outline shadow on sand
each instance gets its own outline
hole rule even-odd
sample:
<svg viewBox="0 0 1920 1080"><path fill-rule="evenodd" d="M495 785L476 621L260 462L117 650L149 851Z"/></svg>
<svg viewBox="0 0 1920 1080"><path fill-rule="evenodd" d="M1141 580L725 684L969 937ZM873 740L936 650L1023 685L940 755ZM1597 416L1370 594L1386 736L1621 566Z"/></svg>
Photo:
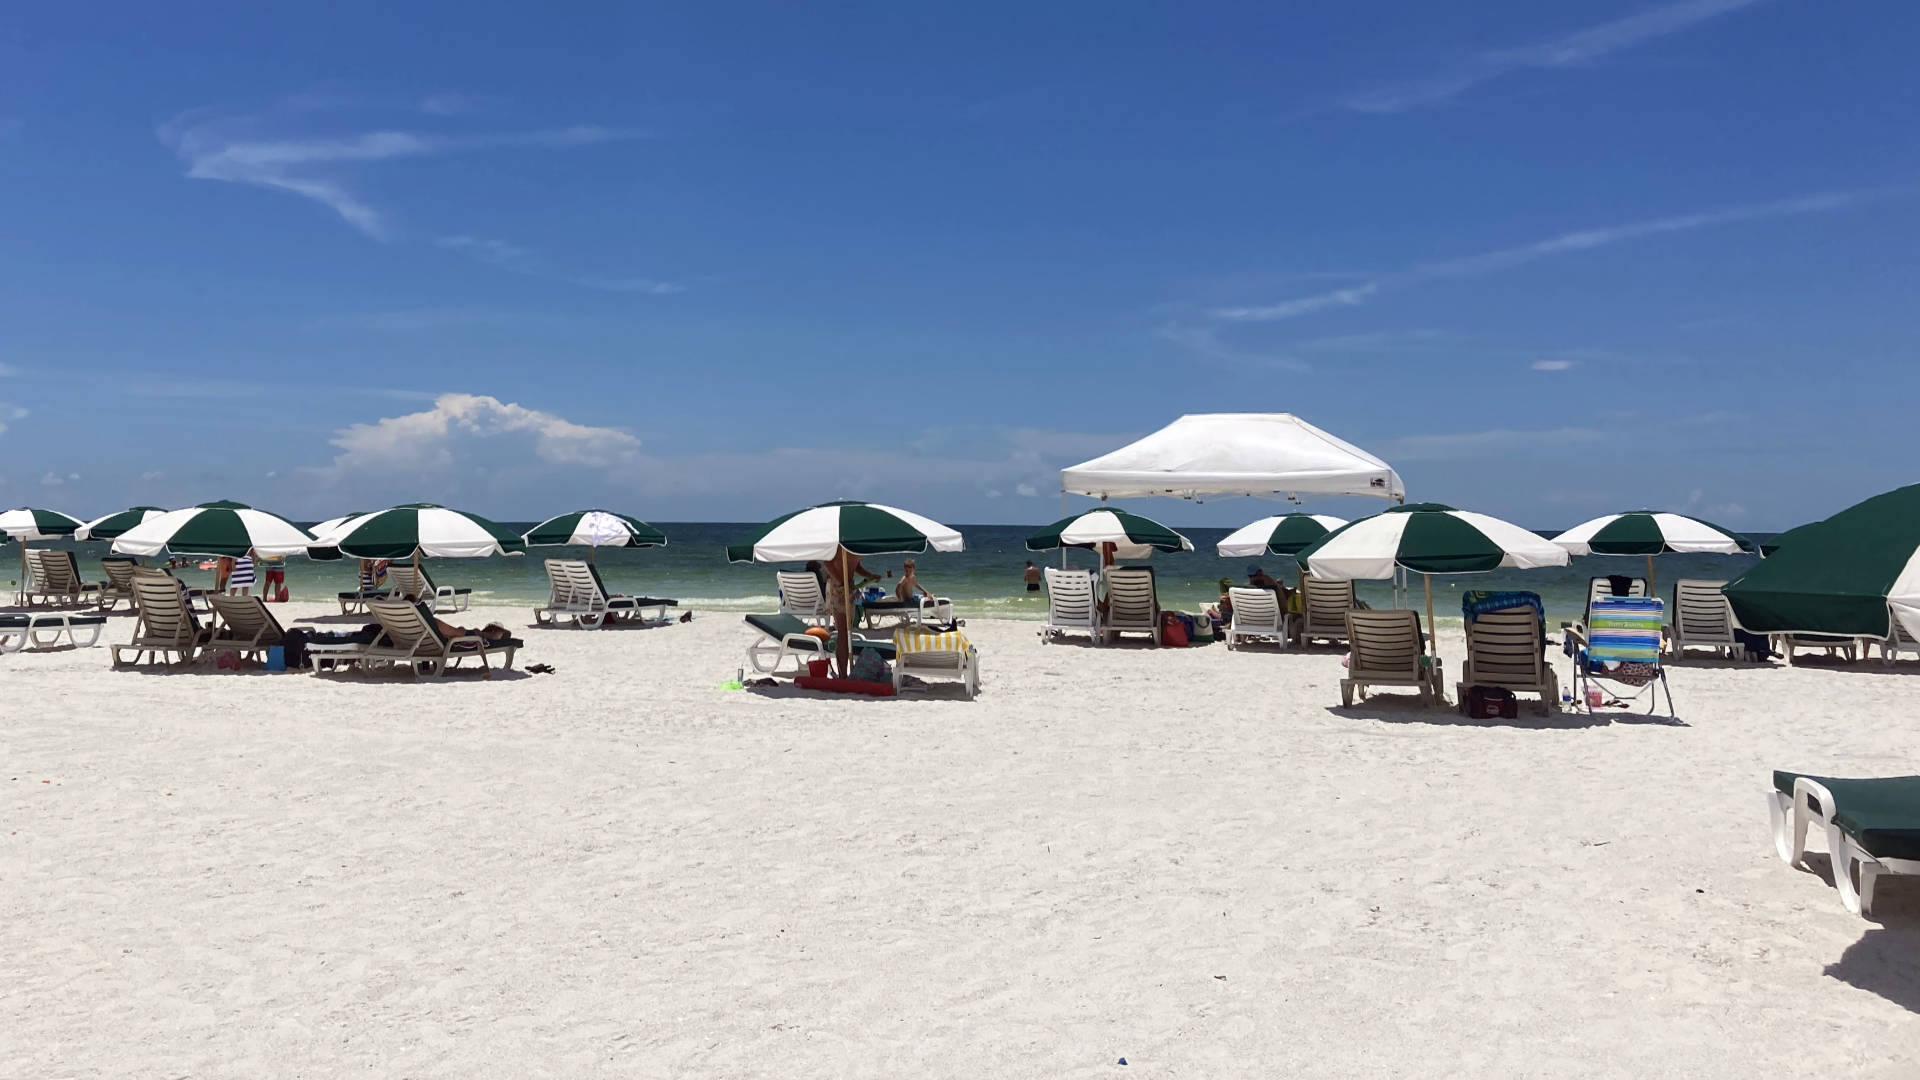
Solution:
<svg viewBox="0 0 1920 1080"><path fill-rule="evenodd" d="M1875 918L1884 922L1898 920L1901 925L1872 928L1843 952L1839 960L1825 968L1826 975L1855 987L1878 995L1912 1012L1920 1013L1920 890L1909 889L1900 890L1903 895L1876 895Z"/></svg>

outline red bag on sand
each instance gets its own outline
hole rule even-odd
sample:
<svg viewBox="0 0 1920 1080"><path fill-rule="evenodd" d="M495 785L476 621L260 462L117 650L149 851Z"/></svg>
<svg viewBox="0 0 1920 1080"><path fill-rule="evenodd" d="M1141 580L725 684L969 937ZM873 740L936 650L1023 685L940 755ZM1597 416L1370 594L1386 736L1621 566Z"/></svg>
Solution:
<svg viewBox="0 0 1920 1080"><path fill-rule="evenodd" d="M1186 647L1189 643L1184 622L1172 613L1162 613L1162 624L1161 645L1171 647Z"/></svg>

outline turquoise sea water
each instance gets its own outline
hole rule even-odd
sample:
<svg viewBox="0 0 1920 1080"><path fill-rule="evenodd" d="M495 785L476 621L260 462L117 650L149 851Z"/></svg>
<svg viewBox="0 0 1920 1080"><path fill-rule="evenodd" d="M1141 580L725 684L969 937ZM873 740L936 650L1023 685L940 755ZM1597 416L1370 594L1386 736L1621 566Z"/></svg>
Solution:
<svg viewBox="0 0 1920 1080"><path fill-rule="evenodd" d="M609 587L620 592L677 598L687 608L736 611L771 610L776 604L773 570L795 568L727 564L722 549L754 529L750 523L656 523L671 541L665 548L600 549L595 558ZM1044 594L1025 593L1021 573L1029 557L1042 566L1059 565L1060 553L1028 553L1022 543L1031 526L959 526L968 548L966 552L917 556L921 580L931 589L954 598L963 618L1040 618L1045 614ZM1474 588L1523 589L1541 593L1552 619L1575 618L1583 612L1588 579L1610 573L1645 574L1644 557L1578 557L1566 568L1433 578L1436 616L1458 620L1460 592ZM1256 563L1291 581L1296 573L1291 558L1220 559L1213 546L1231 530L1214 528L1182 529L1197 551L1152 556L1164 606L1193 611L1216 600L1221 576L1243 582L1247 565ZM585 549L536 548L521 557L427 561L429 574L440 584L470 587L479 603L533 604L546 598L545 557L584 558ZM1663 597L1677 578L1732 579L1755 562L1751 556L1667 555L1655 558L1656 580ZM326 598L354 584L355 562L313 562L297 557L288 560L288 583L295 598ZM109 552L105 543L65 544L78 552L84 575L101 577L93 560ZM1393 604L1387 582L1360 582L1360 595L1378 608ZM898 571L902 556L868 558L871 569ZM1092 567L1096 561L1090 552L1072 551L1067 555L1070 566ZM1418 575L1410 582L1410 605L1424 604ZM19 565L0 562L0 579L16 578ZM211 574L187 569L182 576L211 582ZM0 559L18 559L17 548L0 547ZM535 523L502 523L519 532Z"/></svg>

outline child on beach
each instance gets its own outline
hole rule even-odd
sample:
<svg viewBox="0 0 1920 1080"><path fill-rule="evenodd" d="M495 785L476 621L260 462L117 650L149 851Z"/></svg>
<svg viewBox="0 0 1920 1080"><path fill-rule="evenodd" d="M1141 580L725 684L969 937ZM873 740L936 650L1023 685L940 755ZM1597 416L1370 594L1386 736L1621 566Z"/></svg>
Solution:
<svg viewBox="0 0 1920 1080"><path fill-rule="evenodd" d="M916 594L923 593L931 598L933 594L920 585L916 577L914 560L908 559L904 564L901 576L894 593L899 600L911 602L917 598Z"/></svg>

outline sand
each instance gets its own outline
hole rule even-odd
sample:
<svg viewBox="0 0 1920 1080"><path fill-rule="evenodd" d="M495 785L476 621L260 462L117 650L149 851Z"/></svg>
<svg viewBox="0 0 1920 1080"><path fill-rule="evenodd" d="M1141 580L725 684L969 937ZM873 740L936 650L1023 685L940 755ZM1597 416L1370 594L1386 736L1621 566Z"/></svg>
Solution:
<svg viewBox="0 0 1920 1080"><path fill-rule="evenodd" d="M1819 874L1788 869L1771 852L1763 796L1772 767L1861 775L1916 772L1915 669L1686 665L1672 674L1683 726L1572 717L1476 723L1393 696L1339 709L1339 653L1042 646L1031 623L973 621L985 682L975 703L948 689L892 701L722 691L751 635L735 615L705 614L685 626L598 632L528 630L520 663L550 662L555 674L482 679L111 672L105 647L0 658L0 1076L1700 1076L1913 1076L1920 1049L1920 881L1886 882L1874 921L1850 916ZM527 624L525 608L474 614Z"/></svg>

